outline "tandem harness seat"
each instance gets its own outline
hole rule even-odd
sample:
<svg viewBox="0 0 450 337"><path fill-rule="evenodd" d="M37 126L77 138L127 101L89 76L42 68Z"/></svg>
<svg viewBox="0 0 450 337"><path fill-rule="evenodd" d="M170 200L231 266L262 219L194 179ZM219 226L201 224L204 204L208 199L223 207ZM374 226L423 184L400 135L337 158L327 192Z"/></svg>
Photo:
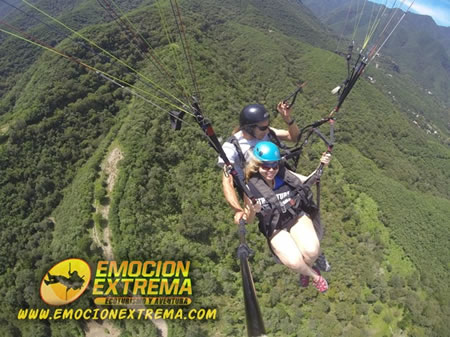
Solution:
<svg viewBox="0 0 450 337"><path fill-rule="evenodd" d="M298 177L283 166L281 166L278 175L288 187L289 191L287 195L280 200L272 189L267 185L262 177L258 174L250 178L248 185L250 189L254 191L257 195L264 197L267 203L263 205L259 218L260 222L259 226L262 233L269 239L276 228L278 227L281 217L282 226L287 222L294 220L303 212L307 213L318 226L321 230L319 215L319 211L313 200L313 194L308 184L303 184ZM321 238L320 232L316 230L319 238Z"/></svg>

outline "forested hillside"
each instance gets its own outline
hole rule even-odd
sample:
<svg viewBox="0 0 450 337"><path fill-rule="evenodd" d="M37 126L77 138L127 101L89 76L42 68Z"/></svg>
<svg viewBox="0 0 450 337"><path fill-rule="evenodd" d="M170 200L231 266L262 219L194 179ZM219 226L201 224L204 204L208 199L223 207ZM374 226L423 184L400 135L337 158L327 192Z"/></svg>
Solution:
<svg viewBox="0 0 450 337"><path fill-rule="evenodd" d="M437 130L444 133L448 143L450 111L449 97L450 69L450 27L442 27L437 25L431 17L408 12L401 24L394 33L381 52L382 58L378 61L385 71L373 71L372 75L380 89L401 105L403 110L408 111L410 118L432 133ZM352 38L361 39L368 32L368 28L374 21L378 14L382 14L385 19L402 16L408 6L402 3L397 3L401 8L391 8L395 2L386 2L387 7L370 2L364 3L349 1L318 1L306 0L303 1L332 32L344 47L349 44ZM400 81L396 86L389 85L394 80ZM379 25L378 31L382 31L383 25ZM420 99L413 97L418 95Z"/></svg>
<svg viewBox="0 0 450 337"><path fill-rule="evenodd" d="M0 312L0 336L86 336L87 321L28 321L16 319L19 308L47 308L38 295L41 279L51 266L65 258L79 257L93 265L104 257L105 242L95 239L98 233L110 232L115 260L188 260L192 262L193 306L218 308L217 321L168 320L169 336L246 336L241 279L236 250L239 242L231 211L222 197L221 175L216 156L190 114L185 117L186 123L178 133L170 128L168 114L142 98L98 75L103 72L123 81L137 93L153 93L158 85L172 95L183 98L183 86L194 92L169 2L115 2L151 46L135 46L121 24L94 1L40 1L32 3L84 36L87 41L24 4L13 3L42 22L15 9L2 19L0 29L11 31L4 21L71 57L66 58L0 31L0 199L1 205L0 288L5 297ZM403 79L387 77L390 58L379 58L379 70L372 64L356 85L336 117L336 143L332 161L322 177L322 216L327 227L322 246L333 268L326 276L331 288L324 294L299 287L298 276L275 263L256 225L250 226L247 241L256 254L250 259L255 285L268 336L449 336L450 294L449 284L450 154L446 125L437 125L440 137L413 123L410 110L439 106L411 80L405 89ZM299 79L307 83L293 110L299 127L328 115L337 99L328 92L347 77L346 59L334 52L336 38L298 1L179 0L203 111L223 140L228 137L238 122L238 113L245 104L259 102L274 110L275 104L292 92ZM129 320L113 322L123 336L159 336L158 330L148 321ZM316 138L304 151L297 171L307 174L313 170L326 146ZM103 164L115 148L124 156L118 163L114 188L110 192ZM89 291L68 308L95 307ZM383 72L375 86L367 77L375 71ZM159 71L154 57L166 65L168 75ZM272 116L274 127L285 127L280 117ZM109 52L110 56L89 45L88 40ZM110 207L105 215L98 212L99 205ZM98 70L96 74L74 58ZM448 116L439 115L440 121L449 123ZM139 79L131 69L143 74Z"/></svg>

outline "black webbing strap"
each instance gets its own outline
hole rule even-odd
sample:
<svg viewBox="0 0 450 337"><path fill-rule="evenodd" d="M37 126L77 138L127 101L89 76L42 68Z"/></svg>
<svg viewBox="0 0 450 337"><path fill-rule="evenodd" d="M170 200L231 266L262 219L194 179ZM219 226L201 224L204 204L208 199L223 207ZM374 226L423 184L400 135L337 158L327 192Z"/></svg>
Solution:
<svg viewBox="0 0 450 337"><path fill-rule="evenodd" d="M365 60L361 60L358 64L353 70L351 77L346 81L346 84L339 98L338 103L336 107L333 111L333 112L337 112L340 108L346 98L358 79L363 72L367 64Z"/></svg>
<svg viewBox="0 0 450 337"><path fill-rule="evenodd" d="M210 121L204 117L198 104L194 99L194 103L192 105L194 114L197 122L211 142L210 144L219 155L222 159L226 165L227 171L233 178L236 187L240 190L247 195L252 202L255 202L255 199L249 188L246 185L241 177L239 177L238 173L228 158L224 151L222 146L219 141Z"/></svg>
<svg viewBox="0 0 450 337"><path fill-rule="evenodd" d="M302 92L303 91L303 87L307 84L305 82L301 81L300 80L297 84L298 88L290 94L285 98L284 98L282 102L284 103L288 103L289 108L293 107L293 104L294 106L298 94ZM288 102L291 98L292 100L290 103Z"/></svg>
<svg viewBox="0 0 450 337"><path fill-rule="evenodd" d="M330 126L330 138L327 140L326 138L319 130L315 129L315 133L328 145L327 153L332 153L333 148L334 144L334 124L335 120L336 119L332 118L329 120ZM320 180L323 173L324 164L320 163L319 167L316 172L316 178L315 176L316 182L315 181L316 186L316 203L320 213Z"/></svg>
<svg viewBox="0 0 450 337"><path fill-rule="evenodd" d="M245 157L244 153L243 153L238 140L233 134L227 141L234 145L235 148L239 158L241 168L244 169L246 160Z"/></svg>

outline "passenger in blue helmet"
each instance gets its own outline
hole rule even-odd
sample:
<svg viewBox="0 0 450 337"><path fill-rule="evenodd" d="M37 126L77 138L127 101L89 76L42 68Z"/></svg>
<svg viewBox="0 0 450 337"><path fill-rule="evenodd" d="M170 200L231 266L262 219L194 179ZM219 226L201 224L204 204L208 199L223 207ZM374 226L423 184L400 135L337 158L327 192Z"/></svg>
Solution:
<svg viewBox="0 0 450 337"><path fill-rule="evenodd" d="M310 279L315 287L321 292L325 292L328 288L327 282L321 275L318 269L313 266L320 253L320 242L323 232L319 217L317 206L314 204L311 190L309 186L314 178L314 172L308 177L297 174L285 168L280 159L280 151L275 144L267 141L263 141L256 144L253 151L253 156L245 168L245 176L247 184L257 201L255 205L245 196L245 217L248 223L253 222L255 214L259 221L259 229L266 236L270 248L283 264L300 274L300 282L302 286L308 286ZM331 158L330 154L324 153L321 159L322 164L328 165Z"/></svg>
<svg viewBox="0 0 450 337"><path fill-rule="evenodd" d="M299 133L295 120L291 115L292 111L288 103L280 102L277 106L277 110L286 124L287 129L277 129L270 126L270 119L269 112L263 104L250 104L245 106L239 114L239 126L235 128L232 135L223 145L223 150L241 178L244 179L244 168L250 152L257 143L262 140L271 141L278 144L282 141L296 141ZM228 168L224 167L224 172L222 176L222 183L225 199L234 211L234 220L237 225L244 212L239 197L235 190L232 176L227 173ZM224 166L224 162L219 155L218 164Z"/></svg>

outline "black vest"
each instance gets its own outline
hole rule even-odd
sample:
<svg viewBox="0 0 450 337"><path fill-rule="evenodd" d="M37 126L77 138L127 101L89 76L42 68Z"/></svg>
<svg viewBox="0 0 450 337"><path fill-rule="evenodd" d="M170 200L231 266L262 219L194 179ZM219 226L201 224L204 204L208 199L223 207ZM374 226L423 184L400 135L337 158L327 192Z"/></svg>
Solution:
<svg viewBox="0 0 450 337"><path fill-rule="evenodd" d="M282 166L277 176L278 176L286 183L274 190L268 186L260 174L257 174L250 178L248 185L250 189L254 194L255 198L259 199L264 198L266 202L262 203L262 211L256 214L259 220L259 229L268 238L272 235L275 229L282 229L290 222L296 220L302 211L308 214L311 218L318 217L318 209L313 200L313 195L309 186L301 183L300 179L291 172Z"/></svg>

